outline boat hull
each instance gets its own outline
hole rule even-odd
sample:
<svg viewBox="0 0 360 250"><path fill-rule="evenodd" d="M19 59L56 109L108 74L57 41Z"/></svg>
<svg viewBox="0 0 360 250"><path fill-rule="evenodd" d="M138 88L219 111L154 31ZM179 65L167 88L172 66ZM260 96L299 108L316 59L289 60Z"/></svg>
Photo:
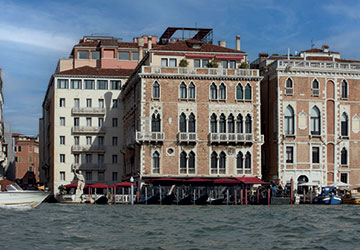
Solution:
<svg viewBox="0 0 360 250"><path fill-rule="evenodd" d="M48 192L38 191L8 191L4 192L0 192L0 206L22 207L30 207L34 208L38 206L49 194Z"/></svg>

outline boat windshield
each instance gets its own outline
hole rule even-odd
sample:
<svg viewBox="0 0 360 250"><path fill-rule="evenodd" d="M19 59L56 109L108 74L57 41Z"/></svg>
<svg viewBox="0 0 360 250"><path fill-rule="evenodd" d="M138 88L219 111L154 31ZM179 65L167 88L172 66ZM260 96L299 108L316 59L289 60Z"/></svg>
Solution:
<svg viewBox="0 0 360 250"><path fill-rule="evenodd" d="M17 184L15 182L14 184L8 185L6 188L7 191L22 191L21 187Z"/></svg>

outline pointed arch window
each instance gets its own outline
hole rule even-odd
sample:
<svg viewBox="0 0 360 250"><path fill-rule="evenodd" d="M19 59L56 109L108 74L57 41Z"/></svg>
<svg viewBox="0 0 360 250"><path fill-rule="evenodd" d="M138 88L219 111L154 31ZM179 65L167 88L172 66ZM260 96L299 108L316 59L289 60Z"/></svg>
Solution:
<svg viewBox="0 0 360 250"><path fill-rule="evenodd" d="M153 114L152 117L152 130L150 131L155 132L161 132L161 121L160 114Z"/></svg>
<svg viewBox="0 0 360 250"><path fill-rule="evenodd" d="M187 97L187 86L183 81L180 85L180 99L186 99Z"/></svg>
<svg viewBox="0 0 360 250"><path fill-rule="evenodd" d="M348 136L348 127L349 123L347 114L344 112L341 117L341 136L345 136L344 137Z"/></svg>
<svg viewBox="0 0 360 250"><path fill-rule="evenodd" d="M195 99L196 94L195 89L195 84L192 82L190 82L188 89L188 98L191 99Z"/></svg>
<svg viewBox="0 0 360 250"><path fill-rule="evenodd" d="M245 156L245 173L250 174L251 172L251 156L250 152L247 152Z"/></svg>
<svg viewBox="0 0 360 250"><path fill-rule="evenodd" d="M294 112L293 108L290 105L286 107L285 114L285 122L284 126L285 130L285 135L294 135Z"/></svg>
<svg viewBox="0 0 360 250"><path fill-rule="evenodd" d="M224 114L221 114L219 120L219 129L220 131L218 132L222 133L226 133L226 118Z"/></svg>
<svg viewBox="0 0 360 250"><path fill-rule="evenodd" d="M189 154L188 163L188 173L191 174L195 174L195 154L192 150Z"/></svg>
<svg viewBox="0 0 360 250"><path fill-rule="evenodd" d="M153 173L155 173L159 174L160 172L160 155L158 151L155 151L152 156Z"/></svg>
<svg viewBox="0 0 360 250"><path fill-rule="evenodd" d="M226 154L223 152L220 153L219 162L219 172L217 173L221 174L225 174L226 172Z"/></svg>
<svg viewBox="0 0 360 250"><path fill-rule="evenodd" d="M238 114L236 124L237 124L236 129L237 127L237 131L235 132L239 133L243 133L243 118L241 114Z"/></svg>
<svg viewBox="0 0 360 250"><path fill-rule="evenodd" d="M189 116L188 125L188 132L191 133L195 133L196 127L196 121L195 116L192 112Z"/></svg>
<svg viewBox="0 0 360 250"><path fill-rule="evenodd" d="M320 135L321 130L320 129L320 111L316 106L312 108L311 113L311 118L310 116L311 124L311 134L314 135Z"/></svg>
<svg viewBox="0 0 360 250"><path fill-rule="evenodd" d="M217 118L216 114L212 114L210 124L211 122L211 133L217 133Z"/></svg>
<svg viewBox="0 0 360 250"><path fill-rule="evenodd" d="M186 174L187 172L187 156L186 152L183 151L180 155L180 173L182 174Z"/></svg>
<svg viewBox="0 0 360 250"><path fill-rule="evenodd" d="M237 174L243 174L244 167L243 160L243 153L239 151L236 158L236 164Z"/></svg>
<svg viewBox="0 0 360 250"><path fill-rule="evenodd" d="M251 100L252 98L252 89L249 83L248 82L245 88L245 100Z"/></svg>
<svg viewBox="0 0 360 250"><path fill-rule="evenodd" d="M185 132L187 131L186 126L186 115L183 113L181 113L179 120L179 124L180 132Z"/></svg>
<svg viewBox="0 0 360 250"><path fill-rule="evenodd" d="M219 89L219 99L222 100L226 100L226 87L224 83L221 83Z"/></svg>
<svg viewBox="0 0 360 250"><path fill-rule="evenodd" d="M235 133L235 130L234 117L231 113L228 118L228 133Z"/></svg>
<svg viewBox="0 0 360 250"><path fill-rule="evenodd" d="M218 156L216 152L213 152L211 155L211 174L217 174L218 172Z"/></svg>
<svg viewBox="0 0 360 250"><path fill-rule="evenodd" d="M249 113L246 117L245 124L245 133L249 134L252 133L252 119Z"/></svg>
<svg viewBox="0 0 360 250"><path fill-rule="evenodd" d="M243 100L243 88L241 84L242 83L238 83L238 85L236 87L236 100Z"/></svg>
<svg viewBox="0 0 360 250"><path fill-rule="evenodd" d="M341 84L341 97L344 98L348 98L348 82L347 84L346 80L343 80Z"/></svg>
<svg viewBox="0 0 360 250"><path fill-rule="evenodd" d="M348 158L347 155L347 151L345 147L341 150L341 165L346 165L348 164L347 159Z"/></svg>
<svg viewBox="0 0 360 250"><path fill-rule="evenodd" d="M217 98L217 87L215 83L212 83L210 87L210 99L212 100L216 100Z"/></svg>
<svg viewBox="0 0 360 250"><path fill-rule="evenodd" d="M156 80L153 84L152 89L153 99L159 99L160 97L160 86L158 82Z"/></svg>

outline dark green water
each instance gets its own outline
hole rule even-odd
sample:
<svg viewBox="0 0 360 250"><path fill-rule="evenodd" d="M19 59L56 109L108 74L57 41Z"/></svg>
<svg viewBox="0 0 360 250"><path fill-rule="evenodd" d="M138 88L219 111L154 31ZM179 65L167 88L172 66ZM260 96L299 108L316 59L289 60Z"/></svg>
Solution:
<svg viewBox="0 0 360 250"><path fill-rule="evenodd" d="M34 209L24 211L5 209L0 209L0 249L360 249L360 206L312 206L308 205L292 206L147 206L113 205L109 206L93 205L77 205L49 204L45 203Z"/></svg>

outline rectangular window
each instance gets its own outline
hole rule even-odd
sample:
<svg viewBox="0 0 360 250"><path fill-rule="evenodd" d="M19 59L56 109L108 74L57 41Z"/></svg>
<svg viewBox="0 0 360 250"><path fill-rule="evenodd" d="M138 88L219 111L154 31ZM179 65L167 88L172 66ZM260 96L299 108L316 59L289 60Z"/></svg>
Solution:
<svg viewBox="0 0 360 250"><path fill-rule="evenodd" d="M65 145L65 136L60 136L60 145Z"/></svg>
<svg viewBox="0 0 360 250"><path fill-rule="evenodd" d="M74 145L79 145L79 136L74 136Z"/></svg>
<svg viewBox="0 0 360 250"><path fill-rule="evenodd" d="M208 59L203 59L202 62L202 67L204 68L208 67L209 61Z"/></svg>
<svg viewBox="0 0 360 250"><path fill-rule="evenodd" d="M88 181L92 181L92 172L88 171L85 173L86 175L85 179Z"/></svg>
<svg viewBox="0 0 360 250"><path fill-rule="evenodd" d="M230 60L229 68L234 69L236 68L236 61L234 60Z"/></svg>
<svg viewBox="0 0 360 250"><path fill-rule="evenodd" d="M87 118L86 119L86 126L91 127L92 125L92 119L93 118L89 117Z"/></svg>
<svg viewBox="0 0 360 250"><path fill-rule="evenodd" d="M99 136L98 139L98 144L99 146L103 146L104 144L104 137L103 136Z"/></svg>
<svg viewBox="0 0 360 250"><path fill-rule="evenodd" d="M79 108L80 106L80 102L79 98L75 98L74 101L74 107Z"/></svg>
<svg viewBox="0 0 360 250"><path fill-rule="evenodd" d="M286 163L293 163L294 149L292 146L287 146L286 149Z"/></svg>
<svg viewBox="0 0 360 250"><path fill-rule="evenodd" d="M96 60L100 60L100 51L92 51L91 54L91 59Z"/></svg>
<svg viewBox="0 0 360 250"><path fill-rule="evenodd" d="M104 108L104 99L98 99L99 108Z"/></svg>
<svg viewBox="0 0 360 250"><path fill-rule="evenodd" d="M161 66L164 67L168 67L168 59L166 58L162 58L161 61Z"/></svg>
<svg viewBox="0 0 360 250"><path fill-rule="evenodd" d="M92 107L92 99L86 99L86 107Z"/></svg>
<svg viewBox="0 0 360 250"><path fill-rule="evenodd" d="M60 179L61 181L65 181L66 180L65 177L65 172L64 171L60 171Z"/></svg>
<svg viewBox="0 0 360 250"><path fill-rule="evenodd" d="M113 118L112 121L112 125L113 127L117 127L118 125L118 119L117 118Z"/></svg>
<svg viewBox="0 0 360 250"><path fill-rule="evenodd" d="M21 146L18 146L18 152L21 152Z"/></svg>
<svg viewBox="0 0 360 250"><path fill-rule="evenodd" d="M137 61L139 58L139 53L137 52L132 52L132 60Z"/></svg>
<svg viewBox="0 0 360 250"><path fill-rule="evenodd" d="M65 154L60 154L60 161L61 163L65 163Z"/></svg>
<svg viewBox="0 0 360 250"><path fill-rule="evenodd" d="M98 127L102 128L101 127L104 125L104 119L102 118L98 118Z"/></svg>
<svg viewBox="0 0 360 250"><path fill-rule="evenodd" d="M65 98L60 98L60 107L65 107Z"/></svg>
<svg viewBox="0 0 360 250"><path fill-rule="evenodd" d="M117 181L118 179L118 172L112 172L112 181Z"/></svg>
<svg viewBox="0 0 360 250"><path fill-rule="evenodd" d="M95 89L95 81L93 80L84 80L84 83L85 89Z"/></svg>
<svg viewBox="0 0 360 250"><path fill-rule="evenodd" d="M28 158L28 162L30 162L31 164L32 160L32 156L29 156Z"/></svg>
<svg viewBox="0 0 360 250"><path fill-rule="evenodd" d="M341 176L340 181L344 183L348 183L348 174L346 173L341 173Z"/></svg>
<svg viewBox="0 0 360 250"><path fill-rule="evenodd" d="M91 145L92 143L92 137L90 136L86 136L86 143L87 145Z"/></svg>
<svg viewBox="0 0 360 250"><path fill-rule="evenodd" d="M60 117L60 126L65 126L65 117Z"/></svg>
<svg viewBox="0 0 360 250"><path fill-rule="evenodd" d="M118 162L118 156L116 155L112 155L112 162L113 164L117 164Z"/></svg>
<svg viewBox="0 0 360 250"><path fill-rule="evenodd" d="M118 137L112 137L112 144L113 146L117 146L118 142Z"/></svg>
<svg viewBox="0 0 360 250"><path fill-rule="evenodd" d="M98 181L104 181L104 172L98 172Z"/></svg>
<svg viewBox="0 0 360 250"><path fill-rule="evenodd" d="M120 90L121 86L121 81L115 80L111 80L110 82L111 86L111 90Z"/></svg>
<svg viewBox="0 0 360 250"><path fill-rule="evenodd" d="M106 80L98 80L97 83L97 89L106 90L108 89L108 81Z"/></svg>
<svg viewBox="0 0 360 250"><path fill-rule="evenodd" d="M319 164L320 162L320 148L318 147L313 147L312 150L312 163Z"/></svg>
<svg viewBox="0 0 360 250"><path fill-rule="evenodd" d="M200 67L201 63L201 60L199 59L194 59L194 67Z"/></svg>
<svg viewBox="0 0 360 250"><path fill-rule="evenodd" d="M102 154L98 154L98 164L100 164L100 165L104 163L104 155Z"/></svg>
<svg viewBox="0 0 360 250"><path fill-rule="evenodd" d="M74 154L74 163L79 163L79 161L80 157L79 154Z"/></svg>
<svg viewBox="0 0 360 250"><path fill-rule="evenodd" d="M177 59L173 58L172 57L169 61L169 66L172 67L177 67Z"/></svg>
<svg viewBox="0 0 360 250"><path fill-rule="evenodd" d="M81 80L71 80L71 89L81 89Z"/></svg>
<svg viewBox="0 0 360 250"><path fill-rule="evenodd" d="M87 164L88 163L92 163L92 154L86 154L85 159Z"/></svg>
<svg viewBox="0 0 360 250"><path fill-rule="evenodd" d="M118 59L121 60L130 60L130 52L119 52L118 55Z"/></svg>
<svg viewBox="0 0 360 250"><path fill-rule="evenodd" d="M228 68L228 61L226 60L222 60L221 63L222 68Z"/></svg>
<svg viewBox="0 0 360 250"><path fill-rule="evenodd" d="M118 106L118 100L117 99L113 99L113 103L112 108L117 108Z"/></svg>
<svg viewBox="0 0 360 250"><path fill-rule="evenodd" d="M79 52L78 50L78 59L88 59L89 57L89 51L84 51L80 50Z"/></svg>
<svg viewBox="0 0 360 250"><path fill-rule="evenodd" d="M74 126L79 126L79 117L74 117Z"/></svg>
<svg viewBox="0 0 360 250"><path fill-rule="evenodd" d="M68 80L66 79L59 79L57 80L58 82L58 89L67 89L68 87Z"/></svg>

